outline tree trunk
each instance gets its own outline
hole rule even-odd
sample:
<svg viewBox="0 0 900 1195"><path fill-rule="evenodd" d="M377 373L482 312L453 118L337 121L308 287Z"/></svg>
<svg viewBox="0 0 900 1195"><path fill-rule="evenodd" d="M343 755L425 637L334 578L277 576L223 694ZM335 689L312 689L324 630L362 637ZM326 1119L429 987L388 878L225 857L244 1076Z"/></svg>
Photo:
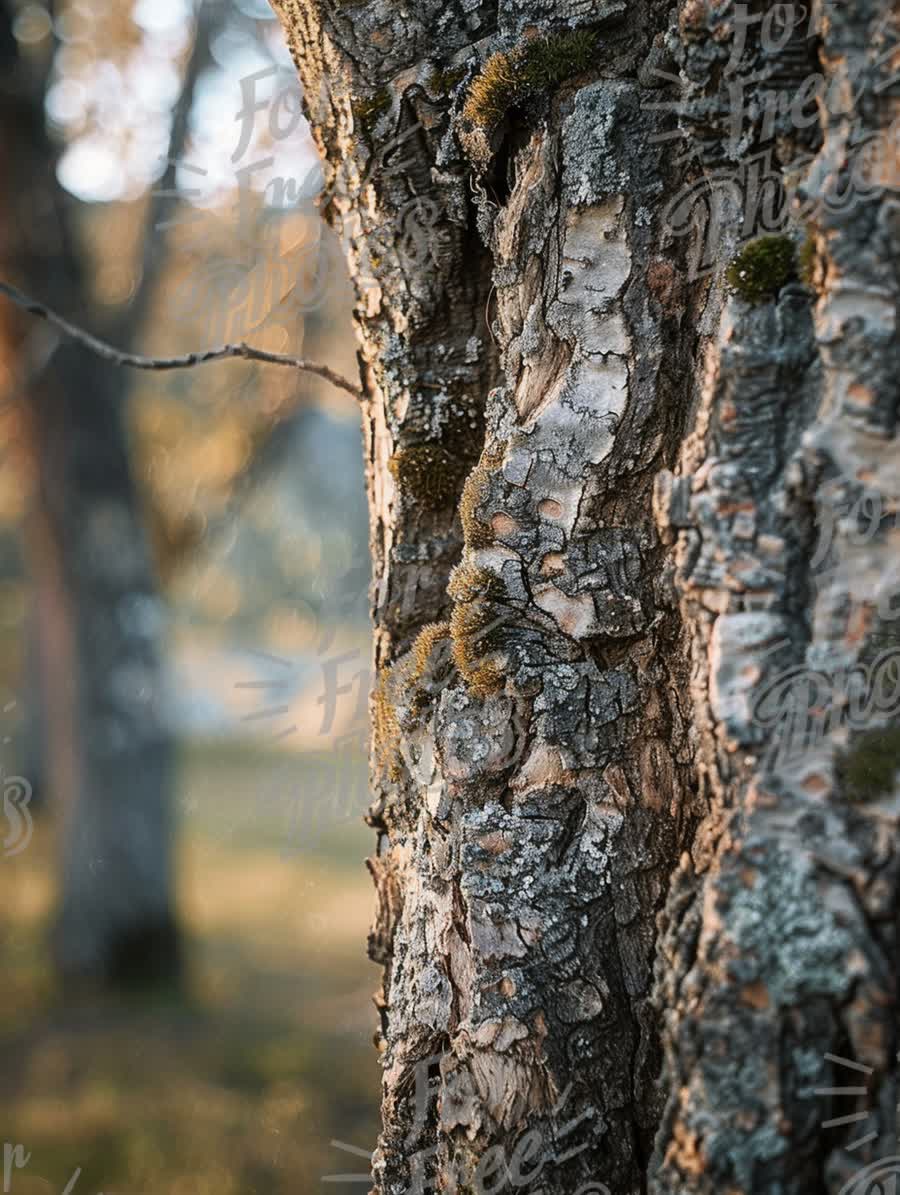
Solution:
<svg viewBox="0 0 900 1195"><path fill-rule="evenodd" d="M538 1182L543 1190L793 1195L838 1191L864 1167L896 1153L900 644L892 623L900 468L895 432L900 354L896 332L900 215L896 199L896 41L888 2L822 3L812 15L782 4L745 7L688 0L677 13L655 3L464 5L275 0L297 62L313 127L329 171L327 212L344 241L355 280L374 564L373 873L379 903L369 954L382 965L383 1132L373 1165L378 1189L398 1194L427 1185L489 1194Z"/></svg>
<svg viewBox="0 0 900 1195"><path fill-rule="evenodd" d="M35 489L26 534L40 644L39 669L44 695L45 776L60 817L60 892L54 939L55 962L65 981L94 983L168 980L179 972L178 936L173 913L171 773L171 745L162 718L161 642L163 619L129 462L121 396L125 380L80 347L26 340L27 318L13 312L8 321L19 330L10 339L11 388L17 401ZM54 156L44 131L43 88L19 57L10 32L11 16L0 31L0 64L4 65L0 121L7 190L0 255L4 272L61 311L75 314L89 307L65 208L53 180Z"/></svg>

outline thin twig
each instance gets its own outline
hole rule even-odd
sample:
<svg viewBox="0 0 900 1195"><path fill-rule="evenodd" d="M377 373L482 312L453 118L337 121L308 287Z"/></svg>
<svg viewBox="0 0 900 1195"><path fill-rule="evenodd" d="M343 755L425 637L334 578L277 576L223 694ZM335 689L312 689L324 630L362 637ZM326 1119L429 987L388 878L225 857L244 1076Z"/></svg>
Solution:
<svg viewBox="0 0 900 1195"><path fill-rule="evenodd" d="M223 345L206 350L168 358L151 358L121 351L72 324L52 310L0 280L0 292L24 310L49 322L75 341L114 364L147 370L161 371L194 367L213 361L230 358L240 358L287 366L319 376L349 393L359 401L363 398L362 390L344 377L327 366L291 356L272 352L251 346L243 342Z"/></svg>

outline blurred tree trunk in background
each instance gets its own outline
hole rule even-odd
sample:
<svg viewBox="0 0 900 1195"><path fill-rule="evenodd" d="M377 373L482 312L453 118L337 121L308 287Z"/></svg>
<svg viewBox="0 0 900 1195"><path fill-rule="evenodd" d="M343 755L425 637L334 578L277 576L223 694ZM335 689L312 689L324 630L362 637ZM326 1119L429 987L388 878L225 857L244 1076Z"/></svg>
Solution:
<svg viewBox="0 0 900 1195"><path fill-rule="evenodd" d="M171 772L171 743L162 718L161 638L165 624L129 463L121 397L127 378L78 347L61 343L4 304L2 314L12 349L6 358L34 480L34 500L25 535L33 582L43 716L44 779L60 815L61 872L53 954L64 979L79 982L146 982L171 978L179 972L180 952L173 910ZM78 317L92 306L71 235L69 214L54 177L55 156L44 131L43 78L19 57L6 7L0 37L0 140L4 160L3 273L60 310Z"/></svg>
<svg viewBox="0 0 900 1195"><path fill-rule="evenodd" d="M745 28L731 4L521 2L515 5L277 0L329 175L327 213L343 237L356 284L374 567L375 663L373 770L378 912L369 954L382 965L383 1133L373 1167L380 1191L403 1192L423 1182L481 1192L538 1181L543 1190L714 1194L835 1192L858 1167L895 1151L898 927L897 701L851 735L837 696L840 670L879 663L898 676L890 597L896 582L899 208L896 199L895 115L888 0L821 4L815 37L761 6ZM832 95L855 98L854 120L883 177L856 205L831 202L855 169L846 117L824 102L789 111L802 82L821 70ZM697 258L699 233L725 263L747 235L743 201L780 236L745 248L732 282ZM737 95L725 68L733 51L753 83L733 131ZM871 1069L862 1098L814 1090L863 1082L826 1053ZM834 689L825 726L804 667ZM748 195L752 155L766 154L767 182ZM782 228L772 213L778 187L796 202ZM781 105L766 113L754 97L762 79ZM863 1123L822 1124L858 1110L870 1112Z"/></svg>

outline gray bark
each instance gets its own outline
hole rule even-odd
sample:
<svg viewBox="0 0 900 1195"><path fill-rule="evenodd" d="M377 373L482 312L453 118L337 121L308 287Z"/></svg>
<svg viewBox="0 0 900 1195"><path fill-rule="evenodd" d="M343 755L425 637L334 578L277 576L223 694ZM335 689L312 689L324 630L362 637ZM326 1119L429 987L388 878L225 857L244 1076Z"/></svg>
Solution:
<svg viewBox="0 0 900 1195"><path fill-rule="evenodd" d="M750 95L741 145L730 139L733 96L725 70L736 35L734 6L552 3L417 5L277 0L329 176L327 213L344 240L355 279L374 570L373 876L379 904L369 954L385 968L380 1007L384 1125L373 1169L378 1190L399 1194L426 1184L492 1193L536 1179L550 1192L603 1183L611 1193L835 1193L863 1165L896 1153L898 874L897 703L854 728L834 686L824 725L811 703L766 723L790 668L879 667L897 687L891 595L896 586L899 210L894 176L842 209L830 199L854 166L848 118L827 102L798 130L788 104L770 120ZM887 2L817 7L818 40L799 33L773 51L757 22L748 29L743 74L765 69L766 87L789 102L814 70L841 96L853 89L858 136L896 138ZM740 247L745 213L725 205L713 243L718 267L698 276L698 240L680 235L672 199L760 153L794 205L776 230L801 245L809 221L808 284L786 274L755 295L721 268ZM700 150L699 163L661 135L675 128L668 79L680 80L683 131ZM860 1079L827 1053L867 1067L864 1097L816 1094ZM410 211L428 224L427 252L412 253ZM859 1123L822 1124L867 1109L866 1143ZM794 751L797 717L818 729Z"/></svg>

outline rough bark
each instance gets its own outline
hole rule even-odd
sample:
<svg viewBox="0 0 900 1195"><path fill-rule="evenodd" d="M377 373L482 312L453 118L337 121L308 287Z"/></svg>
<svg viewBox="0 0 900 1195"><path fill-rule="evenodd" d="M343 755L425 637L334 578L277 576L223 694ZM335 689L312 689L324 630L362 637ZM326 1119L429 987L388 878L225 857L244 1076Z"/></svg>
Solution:
<svg viewBox="0 0 900 1195"><path fill-rule="evenodd" d="M162 720L160 643L163 619L129 460L121 397L124 380L77 346L47 343L16 314L11 314L8 363L12 398L16 404L35 486L26 535L40 637L40 673L45 695L46 780L59 815L60 879L53 954L65 981L96 983L169 979L179 971L178 937L173 911L171 774L171 745ZM54 155L44 130L42 82L18 56L4 7L0 43L3 78L0 118L7 189L3 223L2 270L62 311L77 313L88 305L66 208L53 180Z"/></svg>
<svg viewBox="0 0 900 1195"><path fill-rule="evenodd" d="M493 1192L538 1180L544 1190L573 1191L590 1182L624 1192L835 1193L855 1168L895 1151L899 793L892 779L860 800L853 766L897 743L886 714L857 735L837 713L799 763L783 746L787 721L765 726L774 683L790 667L851 668L890 646L898 481L898 207L890 180L847 211L823 200L853 166L847 119L825 106L802 130L750 103L741 145L730 138L734 99L724 72L737 35L734 6L525 2L497 6L277 0L329 175L327 213L344 241L356 283L374 569L373 825L380 839L371 867L379 903L369 954L382 965L383 1131L373 1168L378 1189L398 1194L425 1184ZM795 206L778 231L799 241L811 220L810 286L784 276L761 296L730 288L720 267L698 274L698 242L683 236L673 198L760 152ZM843 94L853 85L858 134L887 136L897 112L885 3L826 3L816 12L820 38L794 37L772 52L757 23L748 29L745 58L789 100L814 69ZM865 1100L815 1094L842 1079L826 1053L870 1067ZM857 510L863 491L881 495L867 538L844 517L824 545L822 510ZM674 126L665 80L680 80L682 127L700 149L699 164L663 135ZM718 266L739 248L745 212L719 208ZM821 1125L866 1106L872 1139L848 1153L859 1125ZM429 252L412 255L409 225L418 202ZM826 584L812 562L819 547L829 564Z"/></svg>

